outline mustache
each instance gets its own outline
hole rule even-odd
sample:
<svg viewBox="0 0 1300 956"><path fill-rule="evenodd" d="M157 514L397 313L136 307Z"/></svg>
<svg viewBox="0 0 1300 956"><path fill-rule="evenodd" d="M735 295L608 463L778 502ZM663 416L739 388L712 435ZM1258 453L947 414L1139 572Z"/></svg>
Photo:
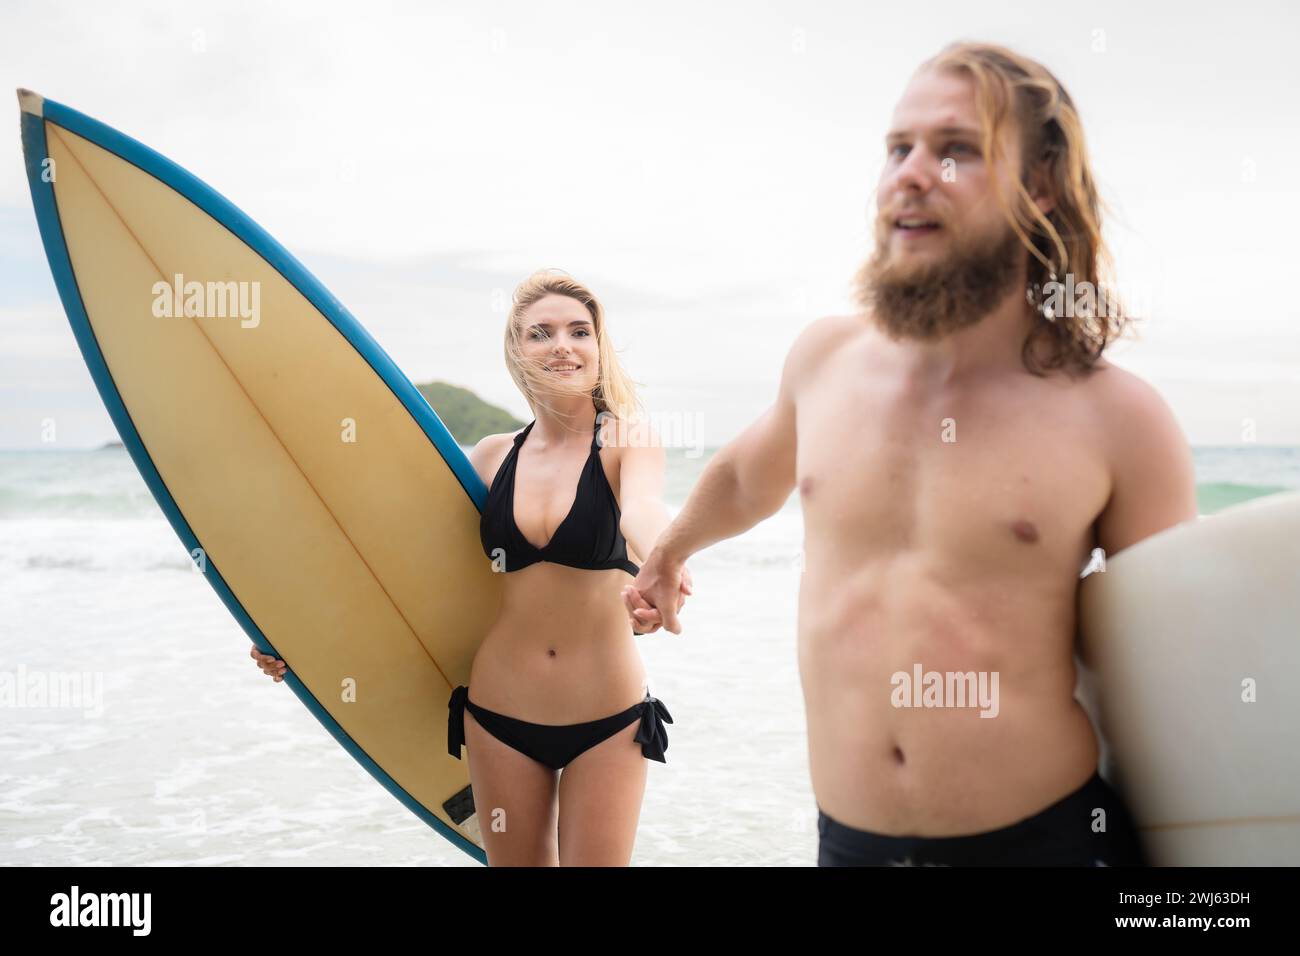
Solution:
<svg viewBox="0 0 1300 956"><path fill-rule="evenodd" d="M902 203L896 203L881 209L877 215L877 220L891 222L899 218L908 217L924 218L945 224L949 223L949 216L937 209L929 206L919 206Z"/></svg>

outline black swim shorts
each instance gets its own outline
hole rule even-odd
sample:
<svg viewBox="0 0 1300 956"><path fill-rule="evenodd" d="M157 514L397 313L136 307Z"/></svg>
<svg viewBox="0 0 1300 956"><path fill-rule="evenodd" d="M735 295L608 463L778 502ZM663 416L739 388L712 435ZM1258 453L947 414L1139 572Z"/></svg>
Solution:
<svg viewBox="0 0 1300 956"><path fill-rule="evenodd" d="M1003 828L965 835L940 837L890 836L849 827L819 811L818 866L1018 866L1146 866L1133 820L1116 792L1096 773L1079 789L1032 816Z"/></svg>

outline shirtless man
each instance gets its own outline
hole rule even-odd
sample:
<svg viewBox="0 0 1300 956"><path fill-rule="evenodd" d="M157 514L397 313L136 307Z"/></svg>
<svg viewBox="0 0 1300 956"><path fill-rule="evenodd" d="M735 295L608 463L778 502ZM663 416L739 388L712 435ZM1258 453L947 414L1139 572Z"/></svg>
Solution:
<svg viewBox="0 0 1300 956"><path fill-rule="evenodd" d="M1076 590L1094 547L1110 554L1197 514L1190 450L1168 407L1150 386L1099 357L1124 320L1050 294L1052 278L1097 284L1102 249L1097 198L1077 114L1067 93L1043 66L1000 47L959 43L921 66L894 112L877 199L876 248L858 277L862 314L821 319L804 330L788 352L774 406L717 454L623 596L632 618L681 633L675 606L683 564L691 555L770 516L799 488L806 532L798 617L798 658L806 711L810 769L819 815L819 864L1141 864L1141 849L1121 801L1097 774L1099 747L1090 720L1075 697ZM961 681L912 688L916 674L973 675L968 687L994 691L992 703L956 696Z"/></svg>

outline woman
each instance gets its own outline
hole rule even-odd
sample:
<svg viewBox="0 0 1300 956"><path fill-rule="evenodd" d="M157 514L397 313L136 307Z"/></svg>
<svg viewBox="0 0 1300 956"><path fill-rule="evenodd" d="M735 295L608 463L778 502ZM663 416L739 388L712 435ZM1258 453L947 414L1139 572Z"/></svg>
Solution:
<svg viewBox="0 0 1300 956"><path fill-rule="evenodd" d="M650 695L633 635L659 629L630 621L620 592L671 518L661 499L665 455L647 427L627 423L638 401L608 337L602 306L586 287L562 273L543 271L528 277L515 292L505 334L506 365L536 417L518 433L485 436L474 448L469 460L489 488L480 526L481 542L494 570L506 574L500 615L485 636L473 661L469 686L454 690L449 713L449 750L459 758L462 742L468 750L471 783L489 865L628 865L647 779L646 758L665 762L667 708ZM252 655L266 673L281 681L285 664L252 648ZM689 572L684 576L678 606L691 591Z"/></svg>

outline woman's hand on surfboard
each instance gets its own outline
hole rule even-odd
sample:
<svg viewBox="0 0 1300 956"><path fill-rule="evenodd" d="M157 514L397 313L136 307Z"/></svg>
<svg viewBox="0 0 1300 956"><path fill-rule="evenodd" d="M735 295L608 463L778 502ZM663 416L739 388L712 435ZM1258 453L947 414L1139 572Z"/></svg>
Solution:
<svg viewBox="0 0 1300 956"><path fill-rule="evenodd" d="M286 669L285 662L271 655L262 654L254 644L250 649L250 655L267 676L273 677L275 682L281 682Z"/></svg>

